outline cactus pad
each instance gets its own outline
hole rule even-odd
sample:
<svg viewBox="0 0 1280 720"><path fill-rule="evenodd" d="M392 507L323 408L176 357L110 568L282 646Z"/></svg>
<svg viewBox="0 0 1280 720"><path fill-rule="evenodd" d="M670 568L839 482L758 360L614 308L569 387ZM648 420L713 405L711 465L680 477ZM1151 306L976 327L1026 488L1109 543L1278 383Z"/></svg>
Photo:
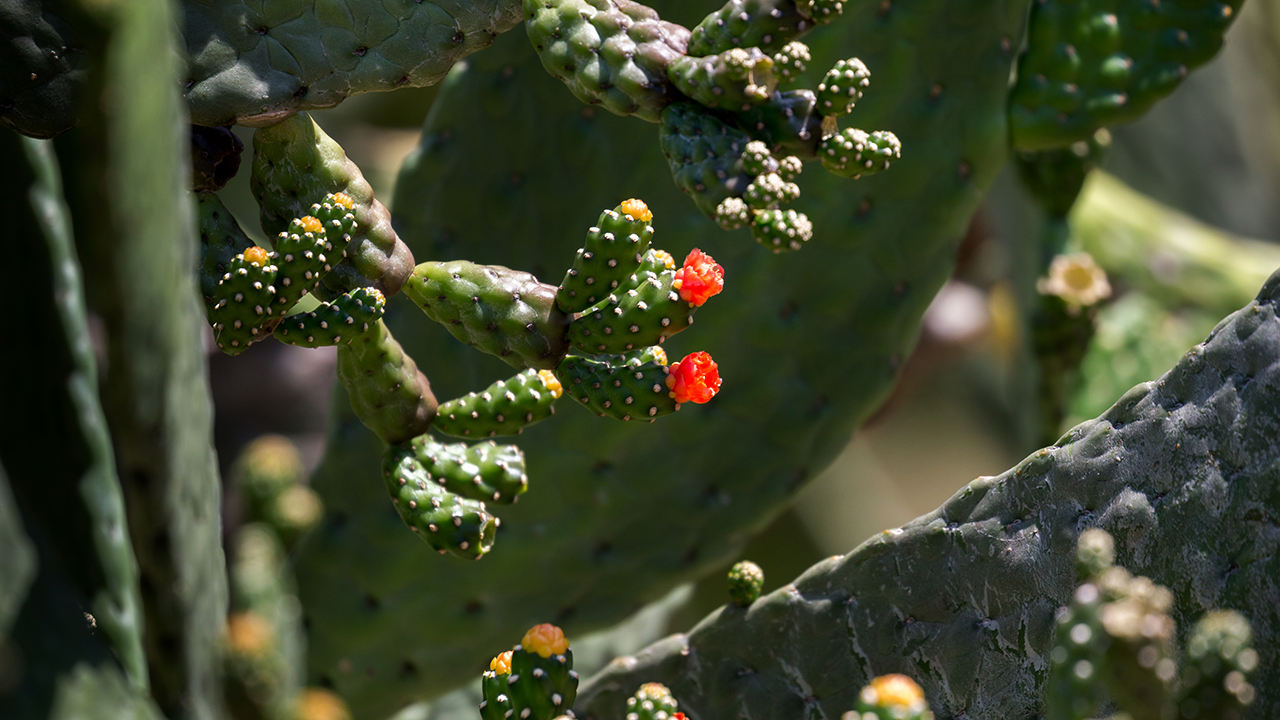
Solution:
<svg viewBox="0 0 1280 720"><path fill-rule="evenodd" d="M1237 15L1243 1L1163 0L1159 2L1122 2L1118 0L1086 0L1079 2L1049 1L1032 4L1028 49L1019 61L1018 80L1011 93L1010 122L1013 145L1020 150L1043 150L1063 147L1089 138L1098 128L1136 120L1157 101L1172 92L1192 70L1213 58L1223 42L1223 35Z"/></svg>
<svg viewBox="0 0 1280 720"><path fill-rule="evenodd" d="M693 29L688 44L688 54L695 56L713 55L734 48L757 47L772 54L818 25L811 16L802 13L794 0L728 0L724 6L708 15Z"/></svg>
<svg viewBox="0 0 1280 720"><path fill-rule="evenodd" d="M218 284L228 271L233 258L254 245L215 193L196 195L201 246L200 265L198 276L201 291L208 309L218 302L214 299L218 294Z"/></svg>
<svg viewBox="0 0 1280 720"><path fill-rule="evenodd" d="M515 368L551 369L557 366L567 350L565 335L570 317L557 307L555 287L540 282L533 275L500 266L480 265L465 261L423 263L416 268L405 288L406 294L433 320L443 325L460 341L499 358Z"/></svg>
<svg viewBox="0 0 1280 720"><path fill-rule="evenodd" d="M573 263L556 292L556 304L565 313L581 312L605 298L636 272L649 248L654 230L651 225L652 213L642 201L631 199L612 210L603 211L595 225L589 229L583 247L578 250Z"/></svg>
<svg viewBox="0 0 1280 720"><path fill-rule="evenodd" d="M849 128L822 141L820 156L824 167L830 172L839 176L856 178L876 173L889 168L890 164L901 157L901 143L891 131L877 131L869 134L861 130Z"/></svg>
<svg viewBox="0 0 1280 720"><path fill-rule="evenodd" d="M353 409L362 422L388 444L404 442L427 431L436 412L437 403L426 377L392 335L382 320L378 320L370 330L349 343L339 346L337 368L338 378L346 389Z"/></svg>
<svg viewBox="0 0 1280 720"><path fill-rule="evenodd" d="M752 139L748 134L728 124L696 104L678 103L670 106L662 113L659 136L662 150L668 162L677 187L691 196L699 209L709 217L714 217L718 205L727 197L740 197L752 179L743 166L743 152Z"/></svg>
<svg viewBox="0 0 1280 720"><path fill-rule="evenodd" d="M1239 720L1246 717L1247 708L1257 697L1257 689L1248 681L1258 664L1258 653L1252 646L1252 629L1247 619L1238 612L1220 610L1207 613L1193 628L1187 641L1181 680L1182 694L1178 707L1181 717L1193 720Z"/></svg>
<svg viewBox="0 0 1280 720"><path fill-rule="evenodd" d="M671 368L653 359L640 360L641 350L628 356L600 356L568 355L556 372L569 396L602 417L608 416L623 420L649 420L674 412L680 408L666 382Z"/></svg>
<svg viewBox="0 0 1280 720"><path fill-rule="evenodd" d="M667 65L685 54L690 32L681 26L661 20L652 8L630 0L523 0L528 35L547 71L564 82L577 98L588 104L599 105L618 115L634 115L650 122L657 122L662 109L678 95L667 79Z"/></svg>
<svg viewBox="0 0 1280 720"><path fill-rule="evenodd" d="M817 96L811 89L795 89L775 92L769 100L739 114L735 119L737 125L768 144L770 148L782 154L796 155L803 160L810 160L818 157L819 147L823 136L822 129L823 116L819 111Z"/></svg>
<svg viewBox="0 0 1280 720"><path fill-rule="evenodd" d="M439 443L426 434L412 440L397 451L402 455L412 454L416 460L406 462L398 456L396 462L403 463L416 479L436 484L447 492L484 503L511 504L527 489L528 483L523 454L515 445L498 445L489 440L469 446L465 443Z"/></svg>
<svg viewBox="0 0 1280 720"><path fill-rule="evenodd" d="M275 305L276 297L275 283L277 266L270 264L269 255L264 249L253 246L234 256L228 266L228 270L219 282L207 314L214 331L215 344L226 354L235 355L247 349L249 345L270 335L275 326L283 319L283 311Z"/></svg>
<svg viewBox="0 0 1280 720"><path fill-rule="evenodd" d="M497 381L480 393L472 393L440 405L433 426L439 432L457 437L479 438L519 434L528 426L550 417L554 412L554 404L563 392L560 382L551 371L529 369L509 379Z"/></svg>
<svg viewBox="0 0 1280 720"><path fill-rule="evenodd" d="M396 510L406 525L440 554L449 554L468 559L478 559L492 549L499 520L485 510L485 502L459 496L442 487L438 478L428 472L422 452L428 445L435 445L429 438L408 446L396 445L387 448L382 464L385 483Z"/></svg>
<svg viewBox="0 0 1280 720"><path fill-rule="evenodd" d="M740 561L731 567L728 574L728 593L732 602L739 607L747 607L759 598L764 582L764 575L762 569L756 564L750 561Z"/></svg>
<svg viewBox="0 0 1280 720"><path fill-rule="evenodd" d="M817 90L817 106L822 116L841 117L848 114L854 109L856 102L862 98L863 90L870 85L870 71L857 57L846 60L840 60L825 75Z"/></svg>
<svg viewBox="0 0 1280 720"><path fill-rule="evenodd" d="M787 44L773 56L774 66L774 71L780 83L786 83L798 79L807 68L807 64L812 59L809 47L800 41L794 41Z"/></svg>
<svg viewBox="0 0 1280 720"><path fill-rule="evenodd" d="M799 249L812 238L813 229L812 224L805 214L792 210L771 209L755 212L751 220L752 233L758 243L774 253Z"/></svg>
<svg viewBox="0 0 1280 720"><path fill-rule="evenodd" d="M322 201L311 206L308 215L292 220L286 230L280 233L274 241L275 263L279 268L278 303L286 309L293 306L304 295L319 288L322 275L332 270L332 264L343 258L356 228L353 199L345 193L326 195Z"/></svg>
<svg viewBox="0 0 1280 720"><path fill-rule="evenodd" d="M275 331L276 338L289 345L313 348L351 343L359 336L369 331L371 325L382 317L386 300L379 291L373 288L358 288L311 312L295 314L282 321Z"/></svg>
<svg viewBox="0 0 1280 720"><path fill-rule="evenodd" d="M773 72L773 59L761 52L758 47L730 49L708 57L683 56L671 62L667 69L670 80L681 92L707 107L735 111L744 110L769 99L779 82Z"/></svg>

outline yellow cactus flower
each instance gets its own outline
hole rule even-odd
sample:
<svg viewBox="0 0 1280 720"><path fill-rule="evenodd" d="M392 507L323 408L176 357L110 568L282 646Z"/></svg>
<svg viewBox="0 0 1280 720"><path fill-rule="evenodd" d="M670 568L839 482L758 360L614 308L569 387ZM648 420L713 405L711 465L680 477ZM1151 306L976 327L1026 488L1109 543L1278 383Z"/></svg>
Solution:
<svg viewBox="0 0 1280 720"><path fill-rule="evenodd" d="M624 201L621 205L621 211L635 219L646 223L652 220L652 213L647 206L642 200L635 198Z"/></svg>
<svg viewBox="0 0 1280 720"><path fill-rule="evenodd" d="M511 669L512 651L506 651L493 658L490 664L490 670L494 672L498 675L510 674Z"/></svg>
<svg viewBox="0 0 1280 720"><path fill-rule="evenodd" d="M299 221L305 232L316 233L320 233L323 229L322 223L316 218L312 216L305 216Z"/></svg>
<svg viewBox="0 0 1280 720"><path fill-rule="evenodd" d="M546 388L551 394L553 398L559 398L563 393L563 389L561 384L557 377L550 370L539 370L538 375Z"/></svg>
<svg viewBox="0 0 1280 720"><path fill-rule="evenodd" d="M243 255L245 261L259 267L267 265L269 261L269 252L262 247L254 246L244 250Z"/></svg>
<svg viewBox="0 0 1280 720"><path fill-rule="evenodd" d="M335 194L334 199L335 203L344 208L350 210L354 208L354 203L353 198L344 192Z"/></svg>
<svg viewBox="0 0 1280 720"><path fill-rule="evenodd" d="M546 623L533 626L523 637L520 644L524 650L535 653L544 658L564 653L569 648L569 643L560 628Z"/></svg>
<svg viewBox="0 0 1280 720"><path fill-rule="evenodd" d="M917 708L925 702L923 692L919 685L908 676L900 674L889 674L874 678L861 692L861 698L866 704L883 708Z"/></svg>
<svg viewBox="0 0 1280 720"><path fill-rule="evenodd" d="M1037 283L1037 290L1042 294L1058 296L1072 306L1079 307L1089 307L1109 297L1112 291L1105 272L1087 252L1067 255L1058 255L1052 260L1047 277L1040 279Z"/></svg>
<svg viewBox="0 0 1280 720"><path fill-rule="evenodd" d="M320 688L306 688L298 696L296 717L300 720L352 720L352 715L346 703L336 694L328 690Z"/></svg>
<svg viewBox="0 0 1280 720"><path fill-rule="evenodd" d="M245 657L256 657L265 653L271 644L273 637L273 631L268 621L259 614L251 612L240 612L229 617L226 626L227 649L234 655Z"/></svg>

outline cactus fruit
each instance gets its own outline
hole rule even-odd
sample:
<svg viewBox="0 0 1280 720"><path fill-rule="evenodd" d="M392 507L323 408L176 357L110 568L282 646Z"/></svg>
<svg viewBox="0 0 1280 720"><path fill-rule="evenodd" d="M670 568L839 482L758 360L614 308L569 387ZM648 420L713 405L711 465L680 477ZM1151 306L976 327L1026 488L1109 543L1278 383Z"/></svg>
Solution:
<svg viewBox="0 0 1280 720"><path fill-rule="evenodd" d="M792 41L773 55L774 69L780 83L787 83L798 79L804 73L811 58L810 50L807 45L799 41Z"/></svg>
<svg viewBox="0 0 1280 720"><path fill-rule="evenodd" d="M360 335L351 343L339 346L337 362L338 378L346 389L353 409L362 422L389 445L407 441L426 432L436 412L437 402L431 391L429 381L395 339L382 320L378 320L368 332Z"/></svg>
<svg viewBox="0 0 1280 720"><path fill-rule="evenodd" d="M382 317L385 305L385 297L377 289L361 287L344 294L311 312L295 314L284 319L275 329L276 338L287 344L303 347L314 348L352 343L357 337L369 331L371 325Z"/></svg>
<svg viewBox="0 0 1280 720"><path fill-rule="evenodd" d="M718 611L686 635L669 638L613 664L583 684L578 713L616 719L627 686L654 680L671 687L688 713L711 717L727 707L741 717L836 716L853 703L849 686L868 681L871 668L893 668L918 678L932 707L941 717L1034 717L1041 713L1044 673L1026 658L1050 655L1054 609L1070 601L1077 587L1075 539L1082 522L1107 528L1132 570L1172 589L1170 614L1191 618L1215 607L1236 607L1249 616L1260 636L1280 625L1280 609L1265 599L1280 591L1280 562L1275 537L1258 544L1256 499L1273 491L1275 426L1280 420L1280 273L1275 274L1252 303L1225 320L1161 379L1135 387L1099 418L1079 426L999 477L977 479L938 509L898 529L881 533L845 556L824 560L786 587L760 598L748 613ZM1118 574L1098 586L1104 606L1115 598L1115 617L1099 616L1099 623L1114 623L1128 670L1155 676L1165 657L1164 597L1150 585ZM1256 687L1272 683L1280 672L1274 644L1258 650ZM1261 718L1276 715L1276 698L1249 708ZM706 667L730 668L723 682L707 684ZM983 588L1001 586L999 602L982 599Z"/></svg>
<svg viewBox="0 0 1280 720"><path fill-rule="evenodd" d="M869 134L857 129L850 128L823 140L820 155L824 167L830 172L842 177L858 178L888 169L891 163L901 158L901 143L891 131L877 131Z"/></svg>
<svg viewBox="0 0 1280 720"><path fill-rule="evenodd" d="M391 227L390 213L373 195L372 188L341 147L320 129L308 113L300 113L273 125L256 131L253 142L254 154L250 186L259 205L262 229L270 236L285 232L294 218L301 218L309 214L313 200L331 193L344 194L352 200L350 210L357 226L341 260L322 276L323 288L321 299L327 300L359 287L373 286L388 297L397 294L414 267L413 256Z"/></svg>
<svg viewBox="0 0 1280 720"><path fill-rule="evenodd" d="M801 11L796 0L728 0L725 5L709 14L693 29L688 44L688 54L695 56L713 55L733 48L757 47L766 52L774 53L831 17L824 15L819 19Z"/></svg>
<svg viewBox="0 0 1280 720"><path fill-rule="evenodd" d="M567 350L565 336L570 317L558 308L556 301L557 288L540 282L533 275L499 266L479 265L465 261L425 262L417 266L405 287L406 294L431 319L445 326L458 341L500 358L509 365L518 368L552 369L558 365Z"/></svg>
<svg viewBox="0 0 1280 720"><path fill-rule="evenodd" d="M667 68L669 79L682 93L706 107L741 111L766 101L775 91L778 81L773 71L773 59L754 46L748 49L737 47L706 57L682 56L672 61Z"/></svg>
<svg viewBox="0 0 1280 720"><path fill-rule="evenodd" d="M874 678L859 692L857 712L843 714L842 720L933 720L933 715L929 710L922 690L918 684L906 675L898 674L890 674Z"/></svg>
<svg viewBox="0 0 1280 720"><path fill-rule="evenodd" d="M1189 720L1242 720L1258 693L1247 677L1257 668L1259 655L1252 647L1252 629L1248 621L1238 612L1220 610L1207 613L1193 628L1187 643L1181 678L1182 693L1178 706L1180 716Z"/></svg>
<svg viewBox="0 0 1280 720"><path fill-rule="evenodd" d="M676 716L678 704L667 687L659 683L647 683L640 686L636 693L626 701L626 720L671 720Z"/></svg>
<svg viewBox="0 0 1280 720"><path fill-rule="evenodd" d="M457 476L460 468L450 461L446 469L454 474L450 477L437 477L428 470L429 452L438 445L426 437L415 438L408 446L394 444L386 449L383 461L383 473L386 486L397 512L406 525L440 554L449 553L461 558L478 559L492 549L499 520L486 511L484 502L455 494L441 485L453 479L455 488L467 481Z"/></svg>
<svg viewBox="0 0 1280 720"><path fill-rule="evenodd" d="M548 73L565 82L576 97L588 104L599 104L617 115L635 115L650 122L657 122L662 109L679 96L667 78L667 67L674 60L684 55L689 36L688 30L676 24L662 21L653 9L631 0L524 0L525 24L529 37Z"/></svg>
<svg viewBox="0 0 1280 720"><path fill-rule="evenodd" d="M642 200L630 199L613 210L606 210L600 216L596 225L589 229L583 247L578 250L573 263L556 292L556 306L565 313L583 312L606 297L636 272L649 249L654 230L651 225L652 213Z"/></svg>
<svg viewBox="0 0 1280 720"><path fill-rule="evenodd" d="M740 607L747 607L753 603L759 598L764 582L764 575L762 569L755 563L743 560L737 563L731 567L728 573L728 591L731 602Z"/></svg>
<svg viewBox="0 0 1280 720"><path fill-rule="evenodd" d="M440 404L433 426L436 431L457 437L479 438L521 434L526 427L550 417L554 412L554 402L564 393L560 382L551 371L529 369L505 380L499 380L479 393L474 393Z"/></svg>
<svg viewBox="0 0 1280 720"><path fill-rule="evenodd" d="M870 72L862 61L856 58L838 61L826 74L817 89L817 106L820 113L825 116L838 118L848 114L854 109L856 102L862 98L864 89L870 85Z"/></svg>
<svg viewBox="0 0 1280 720"><path fill-rule="evenodd" d="M1045 2L1033 4L1028 31L1028 49L1019 62L1017 82L1011 93L1009 108L1012 143L1019 150L1057 149L1088 138L1099 128L1135 120L1160 99L1172 92L1191 70L1210 60L1221 46L1224 33L1237 15L1243 0L1204 3L1197 0L1168 0L1158 3L1127 3L1116 0L1089 0L1085 2Z"/></svg>
<svg viewBox="0 0 1280 720"><path fill-rule="evenodd" d="M572 650L559 627L548 624L532 627L514 649L495 657L482 679L483 701L479 706L483 720L552 720L568 714L571 718L579 679L573 668Z"/></svg>

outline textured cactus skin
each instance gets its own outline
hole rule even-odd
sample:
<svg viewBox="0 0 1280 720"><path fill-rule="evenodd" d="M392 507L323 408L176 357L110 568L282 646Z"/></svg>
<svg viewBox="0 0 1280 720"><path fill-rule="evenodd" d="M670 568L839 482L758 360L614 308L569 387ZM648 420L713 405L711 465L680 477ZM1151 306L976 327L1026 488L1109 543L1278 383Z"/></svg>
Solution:
<svg viewBox="0 0 1280 720"><path fill-rule="evenodd" d="M1172 92L1192 70L1211 59L1221 46L1224 33L1238 13L1243 0L1203 2L1196 0L1165 0L1159 3L1129 3L1116 0L1088 0L1084 2L1047 2L1034 4L1030 19L1028 52L1019 63L1017 83L1011 94L1010 117L1012 143L1020 150L1056 149L1090 137L1097 128L1136 120L1158 100Z"/></svg>
<svg viewBox="0 0 1280 720"><path fill-rule="evenodd" d="M232 258L224 275L215 291L216 301L207 307L208 318L214 331L215 344L226 354L235 355L247 350L252 343L270 336L275 327L283 318L283 310L277 303L276 282L278 267L267 260L268 254L260 249L249 258L243 252Z"/></svg>
<svg viewBox="0 0 1280 720"><path fill-rule="evenodd" d="M528 482L523 455L517 446L511 445L498 445L491 441L468 445L464 443L440 443L428 436L420 436L409 443L420 467L410 469L415 473L457 495L486 503L511 504L527 489Z"/></svg>
<svg viewBox="0 0 1280 720"><path fill-rule="evenodd" d="M670 371L665 362L658 362L646 357L646 350L640 350L623 356L615 355L586 356L570 354L556 371L568 395L599 416L623 420L651 421L655 418L675 412L681 406L672 398L666 383Z"/></svg>
<svg viewBox="0 0 1280 720"><path fill-rule="evenodd" d="M901 143L893 133L886 131L877 131L869 134L861 130L850 128L822 141L820 156L824 167L827 171L839 176L857 178L888 169L891 163L901 157Z"/></svg>
<svg viewBox="0 0 1280 720"><path fill-rule="evenodd" d="M759 598L764 582L764 573L758 565L749 561L740 561L731 568L728 574L728 592L731 602L740 607L747 607Z"/></svg>
<svg viewBox="0 0 1280 720"><path fill-rule="evenodd" d="M372 4L345 1L314 6L268 5L208 0L186 0L184 30L189 66L185 95L194 123L213 126L235 123L258 126L272 124L297 111L335 106L350 95L435 84L460 58L488 46L496 36L518 24L522 18L517 0L436 0L419 3Z"/></svg>
<svg viewBox="0 0 1280 720"><path fill-rule="evenodd" d="M574 706L579 680L577 673L572 669L573 652L567 649L561 654L552 655L546 658L517 646L511 657L511 672L507 679L507 692L511 698L514 718L526 717L531 720L553 720ZM523 713L526 708L531 711L527 716Z"/></svg>
<svg viewBox="0 0 1280 720"><path fill-rule="evenodd" d="M563 392L558 382L552 375L551 386L541 372L530 369L505 380L497 381L479 393L471 393L440 405L433 426L436 431L458 437L478 438L520 434L528 426L550 417L554 412L554 404Z"/></svg>
<svg viewBox="0 0 1280 720"><path fill-rule="evenodd" d="M286 344L311 348L352 343L359 336L369 331L371 324L378 321L384 313L385 300L380 292L371 288L358 288L311 312L296 314L285 319L275 329L275 337Z"/></svg>
<svg viewBox="0 0 1280 720"><path fill-rule="evenodd" d="M639 688L635 694L626 700L626 720L669 720L677 710L678 702L673 698L669 689L659 683L647 683Z"/></svg>
<svg viewBox="0 0 1280 720"><path fill-rule="evenodd" d="M215 193L202 193L196 195L201 247L200 264L198 278L202 295L205 299L207 308L217 303L214 298L218 293L218 283L228 271L233 258L255 244L243 231L231 213Z"/></svg>
<svg viewBox="0 0 1280 720"><path fill-rule="evenodd" d="M1252 711L1265 718L1280 712L1276 635L1280 614L1273 600L1280 591L1280 545L1272 531L1259 532L1277 506L1274 430L1280 422L1280 272L1269 280L1256 300L1229 318L1160 380L1135 387L1098 419L1081 425L999 477L977 479L934 512L870 540L846 556L824 560L788 586L760 599L747 614L718 611L687 635L673 636L591 678L583 687L580 717L613 718L628 689L643 680L665 682L692 711L712 717L726 707L745 717L798 717L809 702L832 718L852 703L850 688L871 672L898 671L920 678L930 705L943 717L997 718L1037 716L1043 679L1034 657L1045 663L1055 609L1069 600L1076 585L1075 539L1081 528L1097 525L1114 534L1118 561L1172 590L1175 617L1195 617L1211 607L1237 608L1250 618L1260 639L1257 684L1261 691ZM1000 598L983 598L982 587L1001 587ZM805 678L805 691L798 691L795 678Z"/></svg>
<svg viewBox="0 0 1280 720"><path fill-rule="evenodd" d="M654 230L647 219L636 218L629 214L620 205L612 210L603 211L594 227L589 228L583 247L578 250L573 263L556 292L556 305L566 313L582 312L603 299L638 270L649 249Z"/></svg>
<svg viewBox="0 0 1280 720"><path fill-rule="evenodd" d="M443 325L461 342L492 355L517 368L553 369L568 351L565 336L569 318L556 304L556 288L541 282L533 275L504 267L479 265L466 261L430 262L419 264L405 287L406 295L433 320Z"/></svg>
<svg viewBox="0 0 1280 720"><path fill-rule="evenodd" d="M713 55L733 48L757 47L771 54L816 27L817 23L801 11L794 0L729 0L721 8L711 13L692 30L688 53L697 56Z"/></svg>
<svg viewBox="0 0 1280 720"><path fill-rule="evenodd" d="M17 0L0 7L0 95L5 101L0 108L0 123L30 137L51 138L75 126L78 121L78 102L82 93L87 69L84 63L83 41L64 17L67 7L58 8L40 0Z"/></svg>
<svg viewBox="0 0 1280 720"><path fill-rule="evenodd" d="M313 679L329 678L360 717L380 715L473 678L490 653L531 624L560 618L570 634L615 623L643 602L732 558L753 531L781 510L787 498L845 447L850 430L879 404L914 337L918 319L952 268L954 246L980 196L1006 158L1005 96L1027 6L1022 0L962 4L932 0L879 15L878 1L845 6L845 17L809 39L815 57L830 62L856 52L877 75L876 90L859 103L859 121L892 129L912 151L891 171L853 183L818 172L804 177L811 219L826 240L782 259L761 251L754 243L718 232L673 185L669 166L651 141L637 141L637 121L586 108L544 71L526 37L505 36L444 83L422 142L396 183L397 228L421 257L467 257L556 278L582 239L578 231L622 198L643 197L662 226L656 240L678 257L696 245L713 255L733 281L699 317L698 330L669 340L669 354L702 348L717 358L726 383L750 376L746 392L724 392L711 404L687 408L655 424L603 422L590 413L562 407L555 420L530 428L521 436L531 478L554 478L503 512L502 545L478 564L442 562L420 544L407 542L372 474L383 449L371 434L352 430L351 416L339 412L325 461L312 482L329 508L343 507L345 524L323 523L299 556L299 589L310 617L309 662ZM385 320L417 358L431 358L432 386L452 398L508 375L510 370L424 323L416 308L400 315L392 302ZM918 53L913 49L949 37L947 54ZM935 83L953 90L921 111ZM571 183L580 194L571 207L563 203L560 188ZM565 453L557 449L578 446L591 437L589 452ZM505 212L494 213L491 197L504 197ZM366 595L381 599L377 611L364 605ZM659 515L671 519L660 528L647 519ZM465 172L470 179L464 187L450 180ZM661 472L650 472L654 458L664 458ZM749 448L726 457L721 447ZM399 672L407 659L419 672Z"/></svg>
<svg viewBox="0 0 1280 720"><path fill-rule="evenodd" d="M338 378L346 389L352 406L360 420L389 445L404 442L427 431L436 412L437 403L427 378L418 368L412 357L406 353L382 321L378 320L374 327L349 344L339 346L337 366Z"/></svg>
<svg viewBox="0 0 1280 720"><path fill-rule="evenodd" d="M405 445L394 445L387 448L382 465L386 487L400 516L410 528L440 554L451 553L462 558L477 559L492 549L498 520L486 511L484 502L473 498L461 497L443 486L451 479L456 482L459 478L438 477L428 469L436 465L429 457L439 445L425 435Z"/></svg>
<svg viewBox="0 0 1280 720"><path fill-rule="evenodd" d="M309 214L312 203L330 193L346 193L355 201L354 216L358 227L345 251L346 258L322 278L324 285L332 294L321 298L326 300L360 286L374 286L388 297L397 293L413 269L413 256L391 227L390 213L373 195L372 188L338 144L325 134L308 114L301 113L270 127L259 129L254 135L251 187L260 207L260 219L263 230L271 237L287 230L291 221Z"/></svg>
<svg viewBox="0 0 1280 720"><path fill-rule="evenodd" d="M685 53L689 32L686 28L661 20L653 9L631 0L523 0L528 37L539 53L545 68L552 76L563 80L576 97L590 105L600 105L618 115L633 115L655 123L663 108L679 95L667 78L667 65Z"/></svg>
<svg viewBox="0 0 1280 720"><path fill-rule="evenodd" d="M656 274L642 270L632 281L618 288L606 298L588 309L570 324L567 339L572 346L588 353L617 354L662 343L672 336L691 326L696 308L684 300L672 286L675 279L675 270L665 269Z"/></svg>
<svg viewBox="0 0 1280 720"><path fill-rule="evenodd" d="M776 89L778 81L773 72L773 59L754 46L748 49L735 48L707 57L684 56L673 60L667 68L669 78L682 93L709 108L722 108L728 110L744 110L768 100Z"/></svg>
<svg viewBox="0 0 1280 720"><path fill-rule="evenodd" d="M753 178L743 169L742 154L752 137L690 103L678 103L668 107L662 114L659 137L662 150L668 161L677 187L691 195L698 208L707 216L714 216L717 206L727 197L741 195Z"/></svg>
<svg viewBox="0 0 1280 720"><path fill-rule="evenodd" d="M769 102L754 107L742 113L738 121L741 126L750 129L755 135L768 143L771 149L783 155L795 155L804 160L816 159L822 136L822 117L818 110L817 97L813 90L795 89L776 92Z"/></svg>

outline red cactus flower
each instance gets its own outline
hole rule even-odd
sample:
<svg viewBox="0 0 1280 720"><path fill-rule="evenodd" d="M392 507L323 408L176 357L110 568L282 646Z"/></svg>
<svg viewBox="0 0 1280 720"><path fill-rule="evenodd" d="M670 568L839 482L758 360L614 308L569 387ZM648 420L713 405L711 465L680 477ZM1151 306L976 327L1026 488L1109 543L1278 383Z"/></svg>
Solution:
<svg viewBox="0 0 1280 720"><path fill-rule="evenodd" d="M685 259L683 267L676 271L672 287L678 290L682 299L699 308L711 297L721 292L723 286L724 268L716 263L712 257L695 247Z"/></svg>
<svg viewBox="0 0 1280 720"><path fill-rule="evenodd" d="M676 712L671 718L671 720L687 720L686 716L681 712Z"/></svg>
<svg viewBox="0 0 1280 720"><path fill-rule="evenodd" d="M690 354L680 361L671 365L666 384L677 403L691 402L702 404L711 400L717 393L721 385L721 381L718 371L718 366L708 353L699 351Z"/></svg>

